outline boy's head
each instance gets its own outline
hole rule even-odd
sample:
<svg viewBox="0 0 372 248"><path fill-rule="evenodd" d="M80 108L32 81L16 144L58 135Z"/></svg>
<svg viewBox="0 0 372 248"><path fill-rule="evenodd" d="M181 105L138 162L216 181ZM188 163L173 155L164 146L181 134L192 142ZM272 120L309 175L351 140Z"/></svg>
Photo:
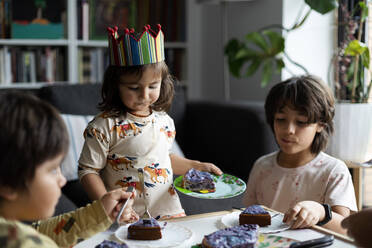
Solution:
<svg viewBox="0 0 372 248"><path fill-rule="evenodd" d="M150 84L154 82L159 78L161 79L159 96L155 102L149 107L156 111L169 111L174 94L174 84L173 86L174 79L170 74L167 66L164 61L161 62L144 65L120 67L121 66L109 66L106 71L104 77L104 81L102 87L102 101L99 108L103 111L112 111L112 110L125 113L132 110L125 104L121 95L121 88L130 82L135 88L141 86L133 84L141 80L145 72L150 72L154 77Z"/></svg>
<svg viewBox="0 0 372 248"><path fill-rule="evenodd" d="M0 157L0 201L3 202L4 198L7 198L4 190L9 193L10 191L19 192L28 192L33 184L38 175L39 167L48 162L58 160L51 169L51 173L58 172L61 185L65 183L65 179L60 173L58 161L59 163L67 152L69 143L68 138L68 134L64 123L56 109L49 104L31 95L23 93L9 91L0 93L0 149L2 154ZM29 192L31 195L38 192ZM60 192L57 193L59 198Z"/></svg>
<svg viewBox="0 0 372 248"><path fill-rule="evenodd" d="M310 150L313 154L317 154L326 148L329 137L333 132L334 102L334 98L332 93L322 80L313 76L303 76L299 77L294 77L274 85L266 97L265 108L267 122L275 133L275 116L286 108L294 110L306 118L306 124L317 124L322 127L315 134ZM301 120L296 121L301 124Z"/></svg>

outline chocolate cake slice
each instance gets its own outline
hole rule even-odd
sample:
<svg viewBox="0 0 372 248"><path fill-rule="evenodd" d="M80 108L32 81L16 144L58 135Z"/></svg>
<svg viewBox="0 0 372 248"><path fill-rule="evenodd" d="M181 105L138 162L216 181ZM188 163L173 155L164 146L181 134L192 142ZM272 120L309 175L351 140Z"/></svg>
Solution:
<svg viewBox="0 0 372 248"><path fill-rule="evenodd" d="M241 212L239 216L239 223L240 225L247 224L257 224L260 226L267 226L271 224L271 217L269 213L269 212L264 209L259 205L251 205Z"/></svg>
<svg viewBox="0 0 372 248"><path fill-rule="evenodd" d="M248 224L242 225L223 229L210 234L205 236L202 241L202 247L207 248L254 248L258 238L258 225L254 224Z"/></svg>
<svg viewBox="0 0 372 248"><path fill-rule="evenodd" d="M213 180L213 178L211 174L207 172L203 172L192 168L183 176L183 182L182 180L183 188L184 188L191 191L196 192L206 193L215 192L215 184Z"/></svg>
<svg viewBox="0 0 372 248"><path fill-rule="evenodd" d="M139 240L155 240L160 239L162 238L161 229L159 223L153 218L149 219L141 219L138 221L132 224L128 227L128 233L127 237L128 239Z"/></svg>

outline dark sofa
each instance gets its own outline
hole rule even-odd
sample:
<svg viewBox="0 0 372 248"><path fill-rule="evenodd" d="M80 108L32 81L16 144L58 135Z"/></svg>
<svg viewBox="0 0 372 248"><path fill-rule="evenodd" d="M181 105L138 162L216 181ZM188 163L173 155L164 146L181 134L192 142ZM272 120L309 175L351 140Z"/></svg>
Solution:
<svg viewBox="0 0 372 248"><path fill-rule="evenodd" d="M213 163L220 167L224 172L237 176L246 181L254 161L259 157L276 149L276 145L270 129L265 122L263 103L249 102L230 102L188 101L186 95L186 88L178 85L172 107L169 114L174 119L177 131L176 140L187 158ZM78 84L74 85L52 85L28 90L49 102L64 114L87 115L93 115L98 112L97 105L100 100L100 84ZM241 207L241 195L232 198L215 200L195 198L179 193L183 207L188 215L212 211L226 210L235 207ZM77 207L84 206L89 200L78 180L68 182L62 189L63 194L57 207L56 214L71 210Z"/></svg>

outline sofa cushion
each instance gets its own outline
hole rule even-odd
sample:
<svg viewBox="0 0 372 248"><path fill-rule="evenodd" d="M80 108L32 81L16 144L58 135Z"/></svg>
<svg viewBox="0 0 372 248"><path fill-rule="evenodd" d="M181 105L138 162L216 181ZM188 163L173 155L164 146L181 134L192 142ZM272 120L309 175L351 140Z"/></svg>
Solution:
<svg viewBox="0 0 372 248"><path fill-rule="evenodd" d="M65 122L68 131L70 143L69 149L67 154L64 160L61 165L61 169L62 173L68 181L77 179L78 177L77 173L78 161L84 142L83 133L88 123L88 122L92 120L94 116L86 115L76 115L62 114L62 117Z"/></svg>
<svg viewBox="0 0 372 248"><path fill-rule="evenodd" d="M71 85L62 84L60 85L51 85L46 87L42 87L39 92L39 97L47 101L57 108L60 112L64 114L85 115L96 115L99 111L97 107L101 99L101 84L79 84Z"/></svg>

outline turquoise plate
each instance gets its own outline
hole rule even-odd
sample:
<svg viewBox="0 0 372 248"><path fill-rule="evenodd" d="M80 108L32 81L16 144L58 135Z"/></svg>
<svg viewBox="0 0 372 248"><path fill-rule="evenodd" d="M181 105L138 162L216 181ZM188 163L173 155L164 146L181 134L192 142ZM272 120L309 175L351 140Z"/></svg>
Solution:
<svg viewBox="0 0 372 248"><path fill-rule="evenodd" d="M177 177L174 181L174 185L177 190L182 193L193 197L207 199L224 199L234 197L243 193L246 189L246 185L244 181L234 176L227 174L223 174L220 176L212 175L216 186L216 191L211 193L201 193L193 192L182 187L182 180L183 176Z"/></svg>

